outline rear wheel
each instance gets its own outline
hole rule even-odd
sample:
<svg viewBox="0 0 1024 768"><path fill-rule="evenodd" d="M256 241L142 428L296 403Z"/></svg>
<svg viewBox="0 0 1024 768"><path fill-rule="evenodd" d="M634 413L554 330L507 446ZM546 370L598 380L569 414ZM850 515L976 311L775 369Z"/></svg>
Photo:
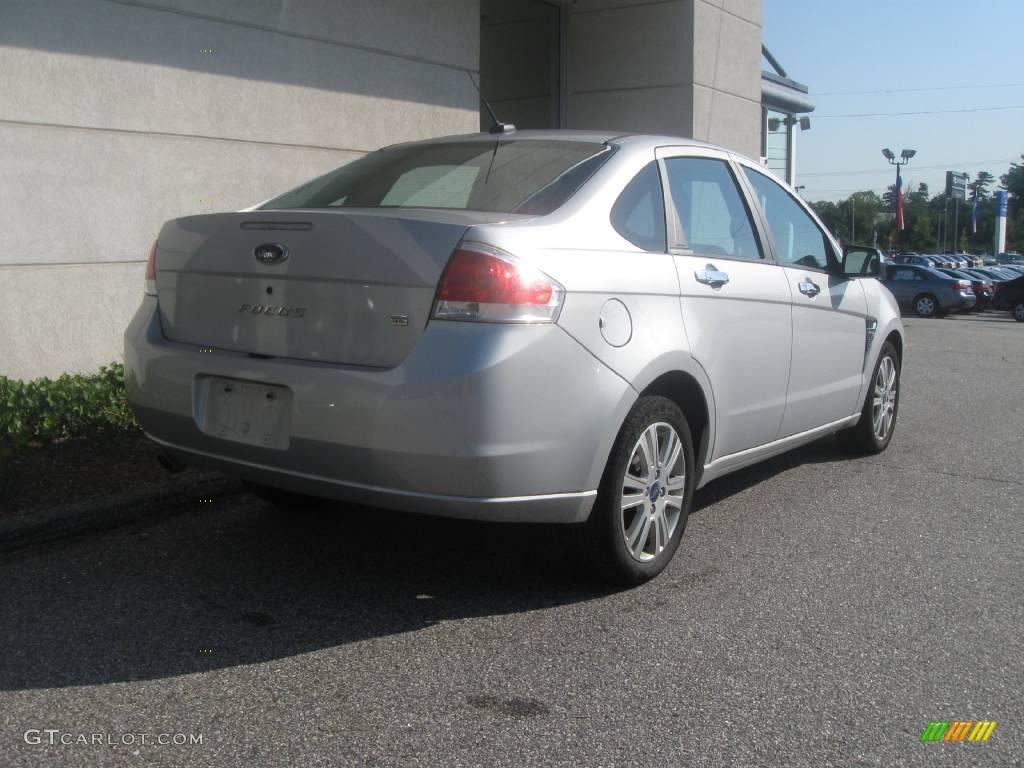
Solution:
<svg viewBox="0 0 1024 768"><path fill-rule="evenodd" d="M883 346L875 367L871 385L866 396L859 422L853 427L842 430L837 434L841 444L851 452L865 455L876 454L886 450L895 428L899 405L900 361L894 346L888 341Z"/></svg>
<svg viewBox="0 0 1024 768"><path fill-rule="evenodd" d="M1011 307L1011 313L1015 320L1019 322L1024 322L1024 300L1019 300Z"/></svg>
<svg viewBox="0 0 1024 768"><path fill-rule="evenodd" d="M936 317L940 312L939 304L936 298L930 294L922 294L914 299L913 306L916 313L919 317L926 318Z"/></svg>
<svg viewBox="0 0 1024 768"><path fill-rule="evenodd" d="M626 419L613 446L594 507L584 528L589 560L596 577L620 585L634 585L650 579L662 571L673 557L681 539L692 503L694 487L694 450L689 428L681 409L668 398L647 395L638 400Z"/></svg>

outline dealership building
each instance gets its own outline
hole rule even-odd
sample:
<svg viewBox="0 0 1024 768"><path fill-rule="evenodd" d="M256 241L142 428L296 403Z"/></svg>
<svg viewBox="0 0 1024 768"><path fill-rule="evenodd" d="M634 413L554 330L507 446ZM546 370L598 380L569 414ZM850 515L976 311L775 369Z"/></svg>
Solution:
<svg viewBox="0 0 1024 768"><path fill-rule="evenodd" d="M163 221L179 216L247 207L386 144L487 128L474 78L500 118L521 128L577 128L690 136L763 158L779 174L792 180L802 114L814 109L805 87L792 80L770 54L763 56L760 0L129 0L1 0L0 19L0 197L5 245L0 254L0 375L22 378L90 371L121 357L121 334L141 299L145 257Z"/></svg>

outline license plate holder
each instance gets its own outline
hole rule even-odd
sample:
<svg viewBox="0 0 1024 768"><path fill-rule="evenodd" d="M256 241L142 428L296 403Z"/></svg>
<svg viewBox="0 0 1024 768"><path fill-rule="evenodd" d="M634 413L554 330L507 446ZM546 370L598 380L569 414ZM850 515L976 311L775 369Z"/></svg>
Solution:
<svg viewBox="0 0 1024 768"><path fill-rule="evenodd" d="M243 380L214 377L204 377L196 381L198 392L196 421L201 431L208 435L230 441L280 450L289 448L292 401L292 391L286 387Z"/></svg>

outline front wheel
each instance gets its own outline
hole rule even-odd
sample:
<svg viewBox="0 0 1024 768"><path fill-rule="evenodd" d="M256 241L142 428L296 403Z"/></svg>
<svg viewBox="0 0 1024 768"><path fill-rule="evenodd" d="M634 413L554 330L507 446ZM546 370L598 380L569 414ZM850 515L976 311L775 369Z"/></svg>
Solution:
<svg viewBox="0 0 1024 768"><path fill-rule="evenodd" d="M1017 322L1024 322L1024 300L1019 300L1012 306L1011 311L1012 315Z"/></svg>
<svg viewBox="0 0 1024 768"><path fill-rule="evenodd" d="M584 527L588 558L598 578L620 585L632 586L653 578L665 568L677 550L691 509L694 486L694 454L691 434L683 413L675 403L661 396L646 396L638 400L627 417L613 446L593 510Z"/></svg>
<svg viewBox="0 0 1024 768"><path fill-rule="evenodd" d="M866 396L859 422L855 426L839 431L837 435L842 445L851 452L866 455L876 454L886 450L895 428L899 405L900 379L900 360L895 348L890 342L886 342L882 347L874 372L871 385Z"/></svg>

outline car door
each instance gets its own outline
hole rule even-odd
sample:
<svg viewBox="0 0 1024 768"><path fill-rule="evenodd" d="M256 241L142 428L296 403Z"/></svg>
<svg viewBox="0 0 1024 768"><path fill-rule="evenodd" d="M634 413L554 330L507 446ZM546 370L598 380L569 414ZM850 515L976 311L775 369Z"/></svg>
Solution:
<svg viewBox="0 0 1024 768"><path fill-rule="evenodd" d="M864 354L867 332L867 305L862 281L843 276L837 247L809 209L775 179L753 165L743 164L743 170L768 231L775 261L782 266L792 299L793 347L785 413L779 436L785 437L803 432L846 418L857 411L863 378Z"/></svg>
<svg viewBox="0 0 1024 768"><path fill-rule="evenodd" d="M706 149L665 147L657 151L665 181L670 249L678 272L681 309L691 354L707 373L713 389L717 415L716 440L709 452L709 461L775 441L783 417L790 362L792 337L790 296L783 271L766 258L756 218L752 216L734 167L726 153Z"/></svg>

